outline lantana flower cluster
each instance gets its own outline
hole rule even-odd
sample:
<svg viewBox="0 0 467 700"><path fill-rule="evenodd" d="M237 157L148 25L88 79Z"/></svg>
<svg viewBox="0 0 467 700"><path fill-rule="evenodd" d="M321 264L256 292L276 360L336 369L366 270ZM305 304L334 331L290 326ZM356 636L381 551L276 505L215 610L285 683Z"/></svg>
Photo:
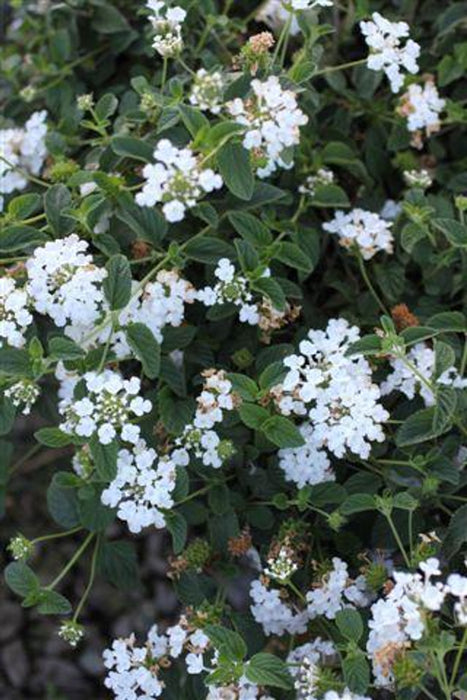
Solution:
<svg viewBox="0 0 467 700"><path fill-rule="evenodd" d="M190 148L177 148L167 139L163 139L158 143L154 153L155 163L146 165L143 169L143 175L146 181L141 191L136 196L136 202L141 206L153 207L156 203L163 202L162 211L168 222L177 222L183 220L187 209L194 207L198 201L205 194L221 188L223 183L220 175L215 173L212 169L202 167L201 159L195 155Z"/></svg>
<svg viewBox="0 0 467 700"><path fill-rule="evenodd" d="M244 147L252 152L257 165L258 178L266 178L278 168L291 168L294 161L286 155L300 141L300 127L308 123L308 118L298 106L295 93L290 90L284 90L276 76L271 76L265 81L255 80L251 82L252 97L246 99L236 98L227 104L227 109L232 118L246 129L243 141Z"/></svg>
<svg viewBox="0 0 467 700"><path fill-rule="evenodd" d="M154 14L148 16L154 31L153 47L162 57L167 58L174 57L180 53L183 47L182 30L182 25L186 17L186 11L182 8L178 6L170 6L162 0L147 0L147 6Z"/></svg>
<svg viewBox="0 0 467 700"><path fill-rule="evenodd" d="M337 211L333 219L329 222L323 224L323 230L338 236L340 245L345 248L351 250L355 248L360 252L364 260L368 260L381 251L392 254L394 238L391 231L392 223L384 219L376 213L357 208L349 212Z"/></svg>
<svg viewBox="0 0 467 700"><path fill-rule="evenodd" d="M47 111L41 111L33 113L22 128L0 129L0 213L3 209L4 195L23 190L28 186L28 175L34 176L39 175L43 167L47 153L46 141L47 129Z"/></svg>

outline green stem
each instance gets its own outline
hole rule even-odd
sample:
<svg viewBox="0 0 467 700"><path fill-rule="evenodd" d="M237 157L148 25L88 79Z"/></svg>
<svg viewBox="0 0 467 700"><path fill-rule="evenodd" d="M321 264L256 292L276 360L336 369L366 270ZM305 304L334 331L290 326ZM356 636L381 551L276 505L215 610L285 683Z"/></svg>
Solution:
<svg viewBox="0 0 467 700"><path fill-rule="evenodd" d="M291 13L287 19L287 20L282 29L274 51L273 57L271 65L273 65L276 63L279 56L279 53L283 43L288 35L289 34L293 16Z"/></svg>
<svg viewBox="0 0 467 700"><path fill-rule="evenodd" d="M32 544L37 544L55 539L61 538L65 537L70 536L84 529L80 526L58 533L51 534L39 537L31 541Z"/></svg>
<svg viewBox="0 0 467 700"><path fill-rule="evenodd" d="M58 584L66 575L74 565L80 558L94 537L96 533L89 533L89 534L70 560L65 566L57 577L45 588L48 590L53 590Z"/></svg>
<svg viewBox="0 0 467 700"><path fill-rule="evenodd" d="M391 316L390 314L376 291L367 273L363 259L361 255L360 251L357 251L357 258L360 271L364 281L373 297L378 305L385 315Z"/></svg>
<svg viewBox="0 0 467 700"><path fill-rule="evenodd" d="M8 160L8 159L1 155L0 154L0 159L4 162L13 170L17 172L29 181L40 186L49 188L51 185L45 181L30 174L26 171Z"/></svg>
<svg viewBox="0 0 467 700"><path fill-rule="evenodd" d="M367 60L368 59L364 58L360 59L354 61L334 66L329 66L321 70L314 73L313 78L325 74L343 70L366 64Z"/></svg>
<svg viewBox="0 0 467 700"><path fill-rule="evenodd" d="M167 78L168 61L167 57L164 57L163 60L162 74L161 81L161 93L162 91L163 93Z"/></svg>
<svg viewBox="0 0 467 700"><path fill-rule="evenodd" d="M85 590L83 595L79 603L73 616L73 622L77 622L78 619L84 605L92 589L95 577L97 565L97 560L100 544L100 536L98 534L92 557L90 573L88 583Z"/></svg>
<svg viewBox="0 0 467 700"><path fill-rule="evenodd" d="M408 569L411 566L410 561L404 546L401 540L391 516L387 513L384 514L387 520L393 535L402 554Z"/></svg>
<svg viewBox="0 0 467 700"><path fill-rule="evenodd" d="M450 689L454 691L454 686L455 682L459 669L462 658L467 642L467 628L465 628L463 634L460 646L457 653L454 663L450 681Z"/></svg>

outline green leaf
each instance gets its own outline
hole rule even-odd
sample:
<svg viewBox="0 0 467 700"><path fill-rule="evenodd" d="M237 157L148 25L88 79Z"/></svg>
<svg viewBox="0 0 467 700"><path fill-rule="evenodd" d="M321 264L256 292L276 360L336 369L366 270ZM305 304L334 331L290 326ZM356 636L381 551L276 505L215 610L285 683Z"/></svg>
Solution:
<svg viewBox="0 0 467 700"><path fill-rule="evenodd" d="M38 595L38 605L37 609L39 613L49 615L68 615L72 610L71 604L67 598L54 590L41 589Z"/></svg>
<svg viewBox="0 0 467 700"><path fill-rule="evenodd" d="M184 104L179 104L178 107L182 120L186 128L192 137L195 138L200 130L209 128L209 121L200 110Z"/></svg>
<svg viewBox="0 0 467 700"><path fill-rule="evenodd" d="M436 435L441 434L451 427L452 421L454 417L457 405L457 393L454 388L447 386L439 386L436 393L436 403L434 408L434 412L432 426L433 431Z"/></svg>
<svg viewBox="0 0 467 700"><path fill-rule="evenodd" d="M217 264L219 259L225 257L230 259L235 258L235 250L231 245L220 239L208 236L204 236L199 238L195 238L188 242L184 249L184 252L188 258L204 263L213 264Z"/></svg>
<svg viewBox="0 0 467 700"><path fill-rule="evenodd" d="M219 170L225 184L232 194L242 200L251 200L254 190L254 178L251 166L249 153L240 143L228 142L220 150L217 157L218 161Z"/></svg>
<svg viewBox="0 0 467 700"><path fill-rule="evenodd" d="M125 329L125 334L128 342L135 355L142 365L144 373L151 379L155 378L159 375L161 360L161 348L150 329L145 325L141 323L131 323Z"/></svg>
<svg viewBox="0 0 467 700"><path fill-rule="evenodd" d="M455 311L451 312L441 312L429 318L425 325L438 331L447 332L456 332L467 333L467 320L464 314Z"/></svg>
<svg viewBox="0 0 467 700"><path fill-rule="evenodd" d="M240 417L243 423L248 427L257 431L270 417L269 412L264 408L251 404L246 403L239 406L238 411Z"/></svg>
<svg viewBox="0 0 467 700"><path fill-rule="evenodd" d="M281 311L285 311L286 301L285 295L279 283L270 277L263 277L253 282L252 284L252 288L269 298L275 308Z"/></svg>
<svg viewBox="0 0 467 700"><path fill-rule="evenodd" d="M288 670L286 663L279 658L269 653L258 653L253 656L247 664L245 668L245 676L251 682L256 684L282 688L289 690L293 687L293 682Z"/></svg>
<svg viewBox="0 0 467 700"><path fill-rule="evenodd" d="M54 358L62 360L77 360L82 358L85 354L84 350L71 339L62 336L58 336L50 339L48 344L50 355Z"/></svg>
<svg viewBox="0 0 467 700"><path fill-rule="evenodd" d="M74 221L64 213L71 207L71 195L68 189L62 184L56 184L48 189L44 197L44 207L47 221L55 235L59 236L63 236L69 232L74 225Z"/></svg>
<svg viewBox="0 0 467 700"><path fill-rule="evenodd" d="M41 197L36 193L29 193L31 194L26 194L15 197L8 203L8 215L13 219L18 220L22 220L29 217L38 210L41 204Z"/></svg>
<svg viewBox="0 0 467 700"><path fill-rule="evenodd" d="M255 381L245 375L234 373L228 373L227 378L232 384L233 391L240 395L241 398L247 401L254 401L258 393L259 389Z"/></svg>
<svg viewBox="0 0 467 700"><path fill-rule="evenodd" d="M4 347L0 347L0 373L10 376L28 377L32 376L30 357L27 351L15 348Z"/></svg>
<svg viewBox="0 0 467 700"><path fill-rule="evenodd" d="M129 541L121 541L105 542L100 546L98 554L98 571L107 581L119 589L125 591L133 591L139 587L140 581L139 570L135 545Z"/></svg>
<svg viewBox="0 0 467 700"><path fill-rule="evenodd" d="M363 622L360 613L355 610L349 609L345 609L338 612L335 619L338 628L342 635L348 639L358 643L364 632Z"/></svg>
<svg viewBox="0 0 467 700"><path fill-rule="evenodd" d="M231 630L219 625L207 625L203 630L209 638L215 649L219 651L221 655L232 661L242 661L246 655L247 649L245 642L239 634Z"/></svg>
<svg viewBox="0 0 467 700"><path fill-rule="evenodd" d="M381 353L382 349L382 342L380 337L374 333L363 337L349 346L345 354L348 356L361 355L366 356L377 355Z"/></svg>
<svg viewBox="0 0 467 700"><path fill-rule="evenodd" d="M358 513L370 510L374 510L376 506L374 497L370 494L362 493L357 493L349 496L340 507L341 514L348 515Z"/></svg>
<svg viewBox="0 0 467 700"><path fill-rule="evenodd" d="M22 562L16 561L7 565L4 572L6 584L13 592L22 597L25 597L30 594L38 591L40 586L39 580L31 568Z"/></svg>
<svg viewBox="0 0 467 700"><path fill-rule="evenodd" d="M396 445L399 447L414 445L435 438L445 430L434 427L435 407L429 408L420 410L408 417L399 428L396 434Z"/></svg>
<svg viewBox="0 0 467 700"><path fill-rule="evenodd" d="M94 110L97 117L99 121L104 121L114 114L118 107L118 99L111 93L107 93L100 98L95 106Z"/></svg>
<svg viewBox="0 0 467 700"><path fill-rule="evenodd" d="M433 219L432 224L443 233L449 242L456 247L467 247L467 226L458 222L457 220L453 219L439 218L441 219Z"/></svg>
<svg viewBox="0 0 467 700"><path fill-rule="evenodd" d="M306 273L310 273L313 268L313 264L304 251L296 244L287 242L282 242L277 252L275 253L274 258L291 267Z"/></svg>
<svg viewBox="0 0 467 700"><path fill-rule="evenodd" d="M30 226L13 225L5 227L0 233L0 252L5 252L9 253L25 249L45 242L49 239L46 234Z"/></svg>
<svg viewBox="0 0 467 700"><path fill-rule="evenodd" d="M161 243L168 230L168 224L164 217L155 209L148 207L142 207L126 202L122 203L116 215L118 219L128 225L131 230L135 233L137 237L150 243L154 246L158 247Z"/></svg>
<svg viewBox="0 0 467 700"><path fill-rule="evenodd" d="M283 361L277 361L266 367L262 372L259 378L259 384L262 390L267 390L281 383L285 377L289 369L284 365Z"/></svg>
<svg viewBox="0 0 467 700"><path fill-rule="evenodd" d="M107 4L103 4L97 6L93 17L91 21L91 25L94 29L103 34L113 34L128 31L130 27L127 21L121 12L117 8Z"/></svg>
<svg viewBox="0 0 467 700"><path fill-rule="evenodd" d="M78 502L76 489L70 486L65 486L66 481L62 478L70 475L65 472L58 472L53 477L47 492L47 504L49 512L54 521L66 529L72 528L79 524Z"/></svg>
<svg viewBox="0 0 467 700"><path fill-rule="evenodd" d="M116 510L107 507L102 504L100 489L93 488L90 493L86 493L86 498L82 498L82 495L80 491L79 512L80 521L83 527L92 532L99 532L103 531L114 522L116 515Z"/></svg>
<svg viewBox="0 0 467 700"><path fill-rule="evenodd" d="M270 244L273 240L272 236L267 226L254 216L245 212L237 211L239 212L228 212L228 219L236 231L248 242L258 248L264 247Z"/></svg>
<svg viewBox="0 0 467 700"><path fill-rule="evenodd" d="M362 694L366 692L370 682L370 668L363 652L352 652L343 660L342 665L345 683L352 692Z"/></svg>
<svg viewBox="0 0 467 700"><path fill-rule="evenodd" d="M91 454L99 479L104 482L110 482L117 476L117 461L119 446L118 441L114 440L110 443L106 445L101 444L96 435L93 435L89 442Z"/></svg>
<svg viewBox="0 0 467 700"><path fill-rule="evenodd" d="M467 504L460 507L452 516L443 540L442 549L443 554L447 559L451 559L459 550L463 544L467 541Z"/></svg>
<svg viewBox="0 0 467 700"><path fill-rule="evenodd" d="M180 398L185 398L187 393L184 367L177 367L171 357L162 355L159 375L160 379L164 381Z"/></svg>
<svg viewBox="0 0 467 700"><path fill-rule="evenodd" d="M59 428L53 427L39 429L34 434L35 439L41 444L54 448L68 446L71 442L71 436L63 432Z"/></svg>
<svg viewBox="0 0 467 700"><path fill-rule="evenodd" d="M313 207L326 208L346 208L350 206L350 202L346 193L341 187L333 184L326 185L318 185L315 190L314 194L309 202Z"/></svg>
<svg viewBox="0 0 467 700"><path fill-rule="evenodd" d="M153 160L154 147L143 140L128 136L115 136L110 140L110 145L114 153L120 156L129 158L147 163L152 162Z"/></svg>
<svg viewBox="0 0 467 700"><path fill-rule="evenodd" d="M115 255L106 263L107 276L103 282L103 287L106 298L112 310L116 310L124 308L130 300L131 296L131 285L132 281L130 265L127 258L122 255Z"/></svg>
<svg viewBox="0 0 467 700"><path fill-rule="evenodd" d="M261 425L261 430L268 439L280 448L292 448L302 446L305 441L299 430L292 421L285 417L281 416L273 416Z"/></svg>
<svg viewBox="0 0 467 700"><path fill-rule="evenodd" d="M4 395L0 395L0 435L8 434L11 430L13 426L15 420L16 412L15 407L11 400Z"/></svg>
<svg viewBox="0 0 467 700"><path fill-rule="evenodd" d="M172 537L172 543L174 554L177 555L181 553L185 546L187 537L187 523L185 518L180 512L172 510L166 514L166 526Z"/></svg>

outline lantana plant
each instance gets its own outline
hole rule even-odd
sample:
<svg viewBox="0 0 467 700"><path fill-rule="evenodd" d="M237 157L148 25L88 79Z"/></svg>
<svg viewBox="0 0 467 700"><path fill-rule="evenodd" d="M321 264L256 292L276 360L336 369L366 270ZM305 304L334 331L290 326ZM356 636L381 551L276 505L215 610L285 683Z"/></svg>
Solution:
<svg viewBox="0 0 467 700"><path fill-rule="evenodd" d="M101 696L117 699L260 700L462 699L467 691L467 293L467 144L465 2L403 0L204 0L194 1L16 0L5 13L0 116L0 484L6 584L26 608L57 617L56 634L76 651L87 644L88 604L104 579L124 591L137 586L144 563L139 545L156 528L171 538L166 575L178 600L177 620L163 616L126 638L111 638L101 652ZM19 483L47 505L49 518L23 528L17 507ZM40 563L48 548L58 548L57 569L44 573ZM86 580L80 597L71 598L65 583L78 574ZM34 465L48 464L46 484Z"/></svg>

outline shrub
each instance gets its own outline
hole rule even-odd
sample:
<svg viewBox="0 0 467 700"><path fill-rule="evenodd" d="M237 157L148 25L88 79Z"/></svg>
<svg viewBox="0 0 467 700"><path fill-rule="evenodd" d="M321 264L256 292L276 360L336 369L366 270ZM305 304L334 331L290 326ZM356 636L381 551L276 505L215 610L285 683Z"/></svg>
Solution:
<svg viewBox="0 0 467 700"><path fill-rule="evenodd" d="M325 700L376 698L452 698L466 690L467 580L463 573L467 539L466 448L467 421L466 214L465 2L359 0L340 4L331 0L199 1L180 0L181 7L153 0L147 3L82 0L58 2L12 2L2 53L4 109L0 139L1 245L0 313L1 500L34 453L46 453L53 468L46 494L39 479L40 498L47 500L50 522L11 539L4 580L26 607L61 618L57 633L74 647L86 641L87 601L101 577L128 591L138 580L137 542L155 527L170 532L172 554L168 573L181 606L175 625L155 620L146 637L111 640L103 656L103 684L115 698L303 698ZM46 580L35 572L42 553L59 538L68 538L75 552ZM67 599L61 586L79 567L88 577L80 599ZM18 443L15 418L26 414L27 444ZM232 593L237 586L249 595L245 606Z"/></svg>

